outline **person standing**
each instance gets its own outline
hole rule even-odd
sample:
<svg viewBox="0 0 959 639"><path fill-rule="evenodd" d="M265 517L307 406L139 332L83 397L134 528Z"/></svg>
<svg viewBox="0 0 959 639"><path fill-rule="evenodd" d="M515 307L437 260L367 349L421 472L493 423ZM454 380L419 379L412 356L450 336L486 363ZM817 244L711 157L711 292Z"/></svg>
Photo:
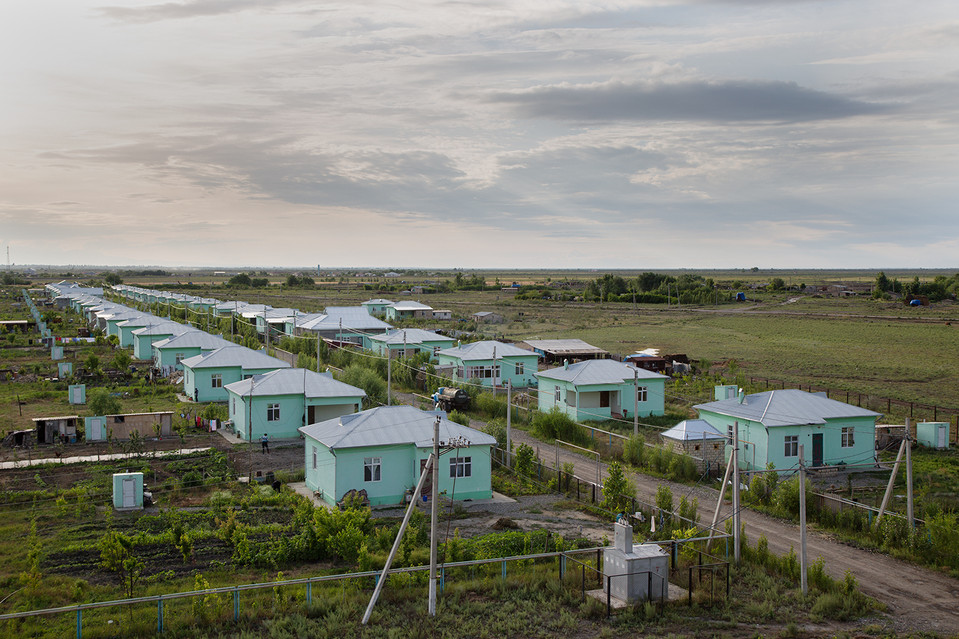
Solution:
<svg viewBox="0 0 959 639"><path fill-rule="evenodd" d="M269 438L267 433L264 433L260 439L261 443L261 449L262 453L267 454L269 453Z"/></svg>

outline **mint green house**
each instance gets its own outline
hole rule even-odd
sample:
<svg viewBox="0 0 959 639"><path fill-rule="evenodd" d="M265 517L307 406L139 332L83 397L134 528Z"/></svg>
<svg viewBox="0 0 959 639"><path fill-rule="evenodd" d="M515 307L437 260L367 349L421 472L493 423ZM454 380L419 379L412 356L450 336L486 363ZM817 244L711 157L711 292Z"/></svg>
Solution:
<svg viewBox="0 0 959 639"><path fill-rule="evenodd" d="M385 316L387 321L393 321L407 319L433 319L433 310L430 306L411 300L407 300L397 302L385 308Z"/></svg>
<svg viewBox="0 0 959 639"><path fill-rule="evenodd" d="M575 421L602 421L613 418L632 418L635 410L642 417L664 414L666 376L637 367L631 364L607 359L583 361L540 372L535 375L539 379L538 409L546 413L555 407Z"/></svg>
<svg viewBox="0 0 959 639"><path fill-rule="evenodd" d="M441 456L438 465L439 490L452 500L486 499L492 497L490 451L496 440L491 436L448 420L442 412L425 412L411 406L383 406L299 428L305 439L306 486L328 504L336 504L350 490L365 490L371 505L402 504L417 484L422 470L432 451L435 421L439 417L440 442L459 440L466 444Z"/></svg>
<svg viewBox="0 0 959 639"><path fill-rule="evenodd" d="M169 320L157 320L157 323L150 326L132 331L133 338L134 358L138 360L153 360L153 344L194 329Z"/></svg>
<svg viewBox="0 0 959 639"><path fill-rule="evenodd" d="M147 314L142 314L138 317L125 320L121 322L117 325L119 344L122 348L133 348L135 336L132 334L136 330L157 324L162 321L154 316Z"/></svg>
<svg viewBox="0 0 959 639"><path fill-rule="evenodd" d="M734 397L695 406L701 418L732 440L733 423L738 422L740 446L740 467L745 470L763 470L769 464L780 471L798 468L799 445L803 444L805 464L814 467L875 463L875 426L880 414L872 411L827 398L825 393L810 393L794 389L782 389L747 395L741 392ZM728 460L732 448L729 444L725 453Z"/></svg>
<svg viewBox="0 0 959 639"><path fill-rule="evenodd" d="M385 316L387 307L391 306L395 303L391 300L380 298L375 298L361 303L361 306L367 309L369 314L381 317Z"/></svg>
<svg viewBox="0 0 959 639"><path fill-rule="evenodd" d="M433 355L441 350L453 347L455 343L454 339L431 331L420 329L398 329L385 334L370 336L370 350L379 355L385 355L388 351L391 357L409 357L418 352L425 352Z"/></svg>
<svg viewBox="0 0 959 639"><path fill-rule="evenodd" d="M504 386L509 379L513 388L535 386L535 375L537 371L538 355L530 351L496 341L480 341L442 350L436 353L440 368L447 368L454 382L460 380L485 386Z"/></svg>
<svg viewBox="0 0 959 639"><path fill-rule="evenodd" d="M225 387L234 382L281 368L290 368L290 364L260 352L239 345L221 347L215 350L190 357L182 360L184 394L197 402L226 402L229 398Z"/></svg>
<svg viewBox="0 0 959 639"><path fill-rule="evenodd" d="M197 329L190 329L190 331L153 343L153 355L154 365L165 377L171 374L176 370L182 370L182 360L207 352L228 346L234 346L232 342Z"/></svg>
<svg viewBox="0 0 959 639"><path fill-rule="evenodd" d="M257 441L264 433L273 438L293 438L299 436L298 427L334 418L359 411L365 394L363 390L335 380L329 373L320 373L298 368L283 368L225 385L228 396L229 416L237 436L249 441Z"/></svg>

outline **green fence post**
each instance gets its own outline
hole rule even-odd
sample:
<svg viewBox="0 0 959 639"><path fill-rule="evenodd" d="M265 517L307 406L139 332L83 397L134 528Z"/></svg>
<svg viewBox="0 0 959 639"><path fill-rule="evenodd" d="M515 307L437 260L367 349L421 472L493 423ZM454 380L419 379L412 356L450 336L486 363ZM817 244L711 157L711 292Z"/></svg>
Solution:
<svg viewBox="0 0 959 639"><path fill-rule="evenodd" d="M158 599L157 626L157 632L162 634L163 630L163 604L162 595L160 595Z"/></svg>
<svg viewBox="0 0 959 639"><path fill-rule="evenodd" d="M501 562L501 566L502 578L504 581L506 578L506 564L505 560Z"/></svg>
<svg viewBox="0 0 959 639"><path fill-rule="evenodd" d="M238 588L235 587L233 592L234 614L234 621L238 620L239 614L239 593Z"/></svg>
<svg viewBox="0 0 959 639"><path fill-rule="evenodd" d="M82 633L82 609L78 606L77 612L76 623L76 633L77 639L81 639Z"/></svg>
<svg viewBox="0 0 959 639"><path fill-rule="evenodd" d="M306 601L309 606L312 602L312 582L308 580L307 584L306 597Z"/></svg>

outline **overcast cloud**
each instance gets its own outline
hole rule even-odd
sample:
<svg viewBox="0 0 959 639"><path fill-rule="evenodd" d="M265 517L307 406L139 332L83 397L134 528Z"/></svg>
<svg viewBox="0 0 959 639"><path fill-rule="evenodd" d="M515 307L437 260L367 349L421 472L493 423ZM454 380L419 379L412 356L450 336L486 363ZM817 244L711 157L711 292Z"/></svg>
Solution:
<svg viewBox="0 0 959 639"><path fill-rule="evenodd" d="M953 267L959 244L959 128L959 8L954 1L694 1L321 3L297 0L55 1L0 4L0 136L0 246L16 263L205 265L655 268L798 267Z"/></svg>

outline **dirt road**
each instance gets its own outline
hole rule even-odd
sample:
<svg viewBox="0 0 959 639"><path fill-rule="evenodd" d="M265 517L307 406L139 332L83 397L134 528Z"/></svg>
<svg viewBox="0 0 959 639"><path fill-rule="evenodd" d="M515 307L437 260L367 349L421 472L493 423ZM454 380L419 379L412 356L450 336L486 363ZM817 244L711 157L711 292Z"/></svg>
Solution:
<svg viewBox="0 0 959 639"><path fill-rule="evenodd" d="M951 635L959 633L959 580L885 555L855 548L810 529L807 539L807 550L810 561L823 556L827 572L835 578L843 578L847 570L855 576L864 592L887 605L897 632L932 632ZM753 544L762 534L768 539L770 551L784 555L792 547L799 548L799 526L746 509L741 514L747 537ZM699 498L700 520L710 521L719 491L704 487L691 487L637 474L631 474L639 500L654 504L656 490L662 482L671 488L676 504L680 495ZM574 463L576 475L583 479L596 481L596 461L562 448L559 452L559 463ZM537 449L544 464L554 465L556 452L552 446L535 439L525 432L514 429L511 436L514 446L525 443ZM600 464L601 477L606 477L606 465ZM729 506L724 506L720 518L729 514Z"/></svg>

